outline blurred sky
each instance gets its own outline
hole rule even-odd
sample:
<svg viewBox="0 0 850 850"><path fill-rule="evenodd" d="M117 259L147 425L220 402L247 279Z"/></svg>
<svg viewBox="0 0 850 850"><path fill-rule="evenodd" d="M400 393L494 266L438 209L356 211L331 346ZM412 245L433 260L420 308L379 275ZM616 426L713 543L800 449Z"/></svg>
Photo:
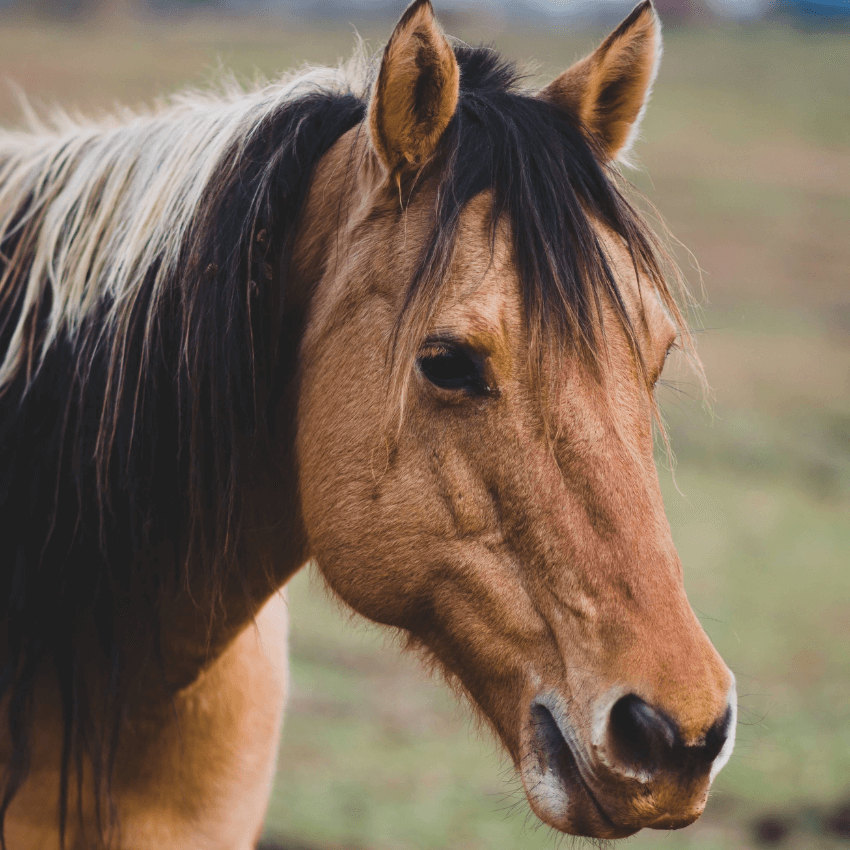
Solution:
<svg viewBox="0 0 850 850"><path fill-rule="evenodd" d="M541 16L585 20L602 20L624 15L636 5L636 0L486 0L441 0L440 7L444 10L448 8L460 11L479 10L515 17L536 17ZM291 0L297 7L306 8L316 12L333 10L352 9L370 12L381 12L395 5L391 0ZM705 0L705 5L721 15L733 17L753 17L765 13L773 4L774 0ZM266 0L270 5L287 6L286 0ZM680 5L684 8L691 4L683 1Z"/></svg>
<svg viewBox="0 0 850 850"><path fill-rule="evenodd" d="M98 10L118 8L153 11L159 13L174 11L183 12L190 8L214 12L253 13L260 11L283 17L293 15L311 20L332 19L360 20L397 17L406 4L404 0L0 0L0 9L35 12L38 16L73 17L80 18ZM441 13L475 14L487 19L520 20L538 24L548 21L567 21L572 24L607 25L622 19L639 0L438 0ZM826 22L830 27L839 17L850 21L850 0L655 0L665 21L686 17L710 17L714 15L736 19L753 19L779 12L798 16L816 26Z"/></svg>

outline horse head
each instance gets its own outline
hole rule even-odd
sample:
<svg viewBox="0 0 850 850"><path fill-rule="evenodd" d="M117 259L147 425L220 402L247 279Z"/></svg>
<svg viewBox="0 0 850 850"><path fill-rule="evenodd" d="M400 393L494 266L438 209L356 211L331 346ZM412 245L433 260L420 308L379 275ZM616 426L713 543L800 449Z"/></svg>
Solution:
<svg viewBox="0 0 850 850"><path fill-rule="evenodd" d="M711 782L731 753L735 727L735 682L686 601L682 570L664 511L653 455L654 389L671 346L688 343L688 331L662 275L655 241L618 188L614 162L627 153L649 96L662 46L658 18L646 0L592 53L538 93L523 91L498 56L447 41L427 0L417 0L405 12L383 54L365 121L345 134L322 160L312 183L293 259L312 292L299 361L296 456L304 524L310 547L327 582L356 612L402 631L441 666L493 728L515 764L532 807L541 820L567 833L604 838L626 837L642 828L672 829L688 825L703 812Z"/></svg>

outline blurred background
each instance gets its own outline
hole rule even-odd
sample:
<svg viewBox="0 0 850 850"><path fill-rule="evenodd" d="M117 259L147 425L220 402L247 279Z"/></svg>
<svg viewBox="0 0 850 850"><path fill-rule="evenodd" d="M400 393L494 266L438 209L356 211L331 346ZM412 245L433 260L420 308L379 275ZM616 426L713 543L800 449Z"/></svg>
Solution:
<svg viewBox="0 0 850 850"><path fill-rule="evenodd" d="M668 513L683 562L689 596L710 635L738 677L741 711L736 754L717 781L706 813L697 825L678 833L645 833L630 841L634 848L839 848L850 844L850 0L655 0L665 24L665 57L637 151L643 166L629 177L661 211L680 243L679 260L703 307L696 319L700 350L714 395L709 411L688 373L675 374L661 395L678 459L675 484L668 467L660 469ZM560 840L530 817L518 780L492 738L470 724L467 711L384 634L339 609L307 569L291 584L293 685L267 827L268 841L291 850L385 850L551 848ZM247 80L310 63L334 63L354 48L354 26L375 50L388 37L404 3L375 0L0 0L0 78L0 118L7 126L22 122L15 85L41 110L56 104L90 114L151 101L186 86L211 84L225 67ZM472 43L489 43L516 59L534 60L544 81L590 49L633 4L627 0L434 0L447 31Z"/></svg>

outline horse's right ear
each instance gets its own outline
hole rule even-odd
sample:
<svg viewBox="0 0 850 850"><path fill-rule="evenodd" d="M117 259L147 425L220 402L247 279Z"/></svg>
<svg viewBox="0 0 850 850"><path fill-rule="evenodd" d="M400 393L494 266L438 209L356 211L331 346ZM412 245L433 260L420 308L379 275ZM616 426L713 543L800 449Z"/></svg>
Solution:
<svg viewBox="0 0 850 850"><path fill-rule="evenodd" d="M374 87L369 109L369 132L375 152L393 180L399 180L405 172L416 170L432 156L456 109L459 95L459 70L454 53L437 23L430 0L414 0L400 19L385 49L378 77Z"/></svg>
<svg viewBox="0 0 850 850"><path fill-rule="evenodd" d="M606 161L617 159L624 160L635 138L657 72L662 50L660 23L651 0L643 0L593 53L573 65L541 92L540 96L575 114L600 148L600 152Z"/></svg>

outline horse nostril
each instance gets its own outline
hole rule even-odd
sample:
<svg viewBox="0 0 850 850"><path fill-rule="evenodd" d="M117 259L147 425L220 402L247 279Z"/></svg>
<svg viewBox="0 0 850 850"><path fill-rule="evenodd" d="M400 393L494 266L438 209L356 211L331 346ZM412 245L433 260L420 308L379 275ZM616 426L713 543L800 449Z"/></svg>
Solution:
<svg viewBox="0 0 850 850"><path fill-rule="evenodd" d="M618 758L624 763L650 770L671 769L678 771L692 769L701 770L712 764L722 751L731 731L733 711L730 705L723 716L708 730L701 744L687 745L683 742L678 725L664 712L651 706L635 695L630 694L617 701L611 710L609 721L609 739Z"/></svg>
<svg viewBox="0 0 850 850"><path fill-rule="evenodd" d="M631 694L621 698L612 708L609 720L610 734L621 758L628 762L646 766L657 766L681 742L677 728L671 719L661 712L654 709L636 695Z"/></svg>
<svg viewBox="0 0 850 850"><path fill-rule="evenodd" d="M706 735L704 747L706 761L713 761L720 753L730 734L733 710L730 704L724 714L714 725Z"/></svg>

